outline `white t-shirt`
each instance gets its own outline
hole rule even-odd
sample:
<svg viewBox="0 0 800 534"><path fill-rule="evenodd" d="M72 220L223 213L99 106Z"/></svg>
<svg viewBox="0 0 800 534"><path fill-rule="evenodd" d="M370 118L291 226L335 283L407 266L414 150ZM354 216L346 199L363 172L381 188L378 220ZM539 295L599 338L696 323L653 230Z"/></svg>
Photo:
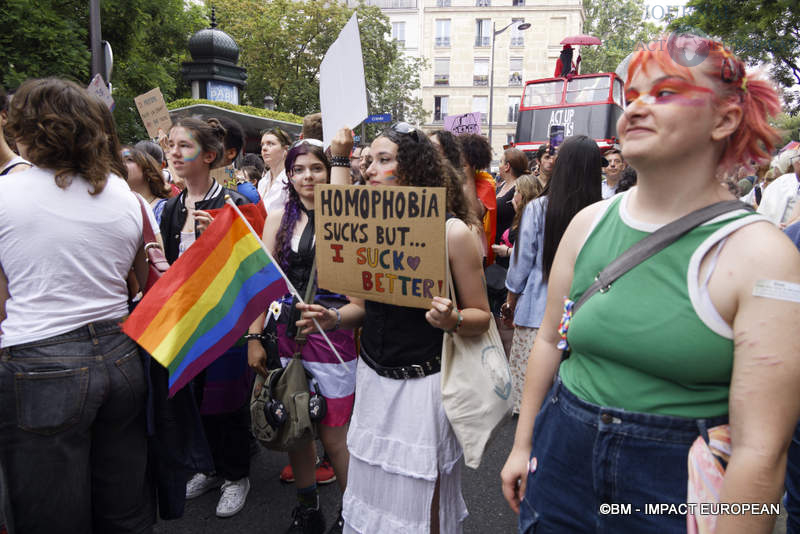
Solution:
<svg viewBox="0 0 800 534"><path fill-rule="evenodd" d="M271 174L268 170L264 177L259 181L257 189L260 196L263 200L267 214L284 208L288 197L288 190L286 189L288 182L287 176L284 170L276 177L271 186L269 186Z"/></svg>
<svg viewBox="0 0 800 534"><path fill-rule="evenodd" d="M757 210L757 212L766 216L775 224L780 223L788 202L796 197L798 194L800 183L793 172L779 177L762 191L762 199Z"/></svg>
<svg viewBox="0 0 800 534"><path fill-rule="evenodd" d="M20 164L24 164L31 165L28 161L19 156L14 156L4 165L0 166L0 176L4 175L3 173L8 169L12 167L16 166Z"/></svg>
<svg viewBox="0 0 800 534"><path fill-rule="evenodd" d="M615 195L618 185L610 186L605 178L601 181L601 195L604 200L609 198Z"/></svg>
<svg viewBox="0 0 800 534"><path fill-rule="evenodd" d="M128 313L126 279L142 240L142 216L139 204L124 180L111 174L101 194L89 195L90 185L82 178L77 176L65 190L56 185L53 171L37 168L4 176L0 193L0 263L7 277L10 297L6 302L7 317L0 326L3 332L0 346L5 347L44 339L71 331L88 323L119 318Z"/></svg>

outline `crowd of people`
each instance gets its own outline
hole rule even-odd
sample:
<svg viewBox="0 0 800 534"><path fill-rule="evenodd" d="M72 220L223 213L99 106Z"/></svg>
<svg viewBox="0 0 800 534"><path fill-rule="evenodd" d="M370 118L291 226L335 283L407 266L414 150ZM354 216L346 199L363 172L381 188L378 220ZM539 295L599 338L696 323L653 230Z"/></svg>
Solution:
<svg viewBox="0 0 800 534"><path fill-rule="evenodd" d="M605 514L599 504L722 503L775 504L785 493L789 532L800 532L800 399L791 392L800 377L800 343L792 332L800 317L800 149L786 150L772 160L778 135L766 120L781 109L776 91L718 43L709 42L709 58L695 67L681 66L663 48L640 50L630 61L625 88L626 108L618 123L619 143L603 153L594 139L579 134L530 155L511 147L501 153L496 175L488 172L495 154L484 136L424 131L404 122L395 123L366 145L356 146L347 127L323 145L320 113L307 116L299 140L277 127L261 133L261 154L244 154L245 136L240 124L223 117L177 119L160 138L121 147L108 107L74 83L56 78L26 80L12 96L0 95L0 532L151 532L157 518L180 519L185 501L218 489L217 517L232 517L244 508L249 493L252 438L249 407L255 377L286 365L297 351L328 407L318 427L323 454L313 440L291 449L280 479L295 482L297 502L281 531L292 533L460 533L467 511L461 492L462 450L441 402L442 345L446 335L479 336L497 324L509 360L516 434L499 481L505 499L519 516L519 532L771 532L774 514ZM207 230L228 197L236 204L263 203L267 215L261 241L299 293L312 295L304 305L288 294L265 309L242 338L169 400L166 394L166 372L119 329L148 281L143 232L149 224L171 265ZM446 255L457 299L435 296L427 310L377 302L336 293L316 286L314 203L316 184L446 188ZM644 239L658 237L686 219L694 223L605 282L606 267ZM343 492L337 520L326 526L317 485L335 481ZM236 189L215 181L214 168L236 166ZM699 220L712 206L720 212Z"/></svg>

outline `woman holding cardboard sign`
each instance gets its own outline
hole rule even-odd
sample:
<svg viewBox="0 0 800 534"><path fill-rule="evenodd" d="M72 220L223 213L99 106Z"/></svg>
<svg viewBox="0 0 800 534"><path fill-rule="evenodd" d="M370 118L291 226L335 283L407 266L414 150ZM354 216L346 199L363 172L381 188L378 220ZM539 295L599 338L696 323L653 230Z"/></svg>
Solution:
<svg viewBox="0 0 800 534"><path fill-rule="evenodd" d="M347 425L352 411L355 385L356 353L352 330L339 329L339 309L348 303L347 297L317 288L314 296L315 307L321 310L326 320L326 329L334 330L327 334L339 355L333 353L322 336L315 330L310 331L302 352L303 365L313 376L327 405L327 412L320 422L320 438L333 467L340 488L344 491L347 483L348 455L346 444ZM285 208L269 213L264 230L264 242L299 293L304 295L310 280L315 280L314 266L315 248L314 203L315 185L328 183L331 168L320 141L313 139L297 141L289 150L286 159L286 167L289 183ZM288 452L297 489L298 505L294 510L290 532L324 532L324 519L320 508L315 478L316 450L314 442ZM276 365L278 356L285 367L296 350L295 336L297 315L293 313L291 294L270 306L266 345L271 354L270 364ZM252 369L266 375L267 355L260 342L250 342L248 346L248 358ZM263 316L253 323L251 330L257 337L264 322Z"/></svg>
<svg viewBox="0 0 800 534"><path fill-rule="evenodd" d="M480 335L488 329L491 317L483 281L481 255L472 233L462 221L468 217L469 210L454 169L442 159L433 145L423 133L403 122L383 132L371 145L372 162L366 170L368 185L443 186L447 187L447 211L459 220L447 234L450 267L463 309L457 310L449 299L434 297L429 310L403 307L370 301L352 303L340 309L342 327L363 327L356 381L356 399L347 443L350 454L347 489L344 496L344 532L372 533L377 532L458 532L467 513L461 494L459 460L462 453L442 406L439 374L443 331L457 331L462 335ZM326 328L333 326L333 318L319 305L302 306L303 314L297 325L311 330L311 318L315 318ZM351 131L342 129L334 139L331 148L334 162L349 155L353 141ZM349 173L334 166L331 181L340 184L349 184Z"/></svg>

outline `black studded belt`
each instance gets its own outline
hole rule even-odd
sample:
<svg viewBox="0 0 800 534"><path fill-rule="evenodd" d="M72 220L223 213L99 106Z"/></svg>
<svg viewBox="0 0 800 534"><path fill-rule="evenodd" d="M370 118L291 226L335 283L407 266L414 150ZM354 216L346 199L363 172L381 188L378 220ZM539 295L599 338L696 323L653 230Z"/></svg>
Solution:
<svg viewBox="0 0 800 534"><path fill-rule="evenodd" d="M382 366L370 358L362 348L360 352L360 356L364 362L380 376L393 379L400 380L419 378L440 372L441 368L441 356L438 355L434 358L428 361L417 364L403 366L393 367Z"/></svg>

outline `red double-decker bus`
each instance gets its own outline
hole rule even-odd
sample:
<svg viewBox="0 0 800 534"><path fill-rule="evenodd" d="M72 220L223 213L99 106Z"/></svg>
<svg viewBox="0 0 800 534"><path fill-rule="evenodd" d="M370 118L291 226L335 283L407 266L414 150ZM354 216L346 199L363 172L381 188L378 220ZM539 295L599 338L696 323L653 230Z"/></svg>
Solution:
<svg viewBox="0 0 800 534"><path fill-rule="evenodd" d="M528 81L525 85L518 119L514 146L528 153L536 151L539 146L548 142L551 125L560 125L564 127L564 136L585 135L594 138L602 150L612 146L617 139L616 124L623 111L624 103L624 83L615 73L596 73L594 74L576 75L569 78L547 78Z"/></svg>

